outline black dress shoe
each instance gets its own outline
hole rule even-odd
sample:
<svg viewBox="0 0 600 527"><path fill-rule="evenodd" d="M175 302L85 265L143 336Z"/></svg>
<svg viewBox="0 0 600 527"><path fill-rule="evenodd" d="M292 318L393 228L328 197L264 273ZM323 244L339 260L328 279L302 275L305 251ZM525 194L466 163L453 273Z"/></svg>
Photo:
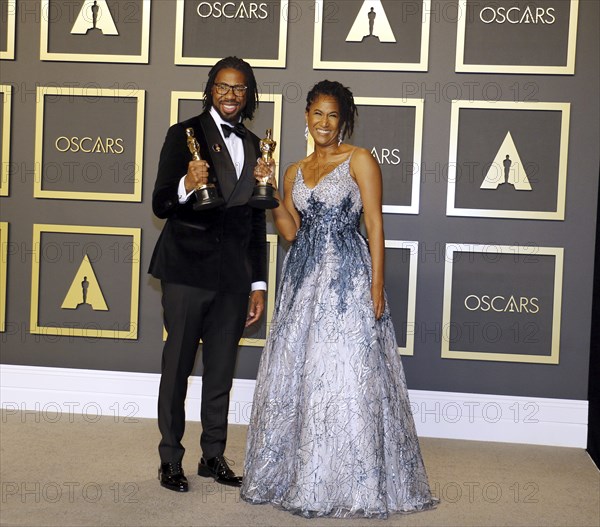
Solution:
<svg viewBox="0 0 600 527"><path fill-rule="evenodd" d="M201 458L198 468L198 476L211 477L218 483L235 487L240 487L242 484L242 477L235 475L228 465L224 456L217 456L207 460Z"/></svg>
<svg viewBox="0 0 600 527"><path fill-rule="evenodd" d="M158 478L160 481L160 485L170 490L180 492L188 492L188 481L184 474L181 463L177 462L178 463L162 463L158 471Z"/></svg>

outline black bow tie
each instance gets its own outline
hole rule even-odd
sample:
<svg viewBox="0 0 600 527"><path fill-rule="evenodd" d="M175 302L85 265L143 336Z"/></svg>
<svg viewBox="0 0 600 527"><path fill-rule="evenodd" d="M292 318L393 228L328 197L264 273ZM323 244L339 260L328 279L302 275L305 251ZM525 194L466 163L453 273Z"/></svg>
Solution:
<svg viewBox="0 0 600 527"><path fill-rule="evenodd" d="M233 127L225 124L220 124L223 131L225 138L227 138L233 133L239 137L244 138L246 134L246 129L244 125L240 122Z"/></svg>

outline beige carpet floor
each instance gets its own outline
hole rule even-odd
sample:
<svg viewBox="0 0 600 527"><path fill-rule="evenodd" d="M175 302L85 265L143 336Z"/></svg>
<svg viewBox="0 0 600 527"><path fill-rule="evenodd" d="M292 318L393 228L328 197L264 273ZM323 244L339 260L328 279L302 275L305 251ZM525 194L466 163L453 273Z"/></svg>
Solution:
<svg viewBox="0 0 600 527"><path fill-rule="evenodd" d="M237 490L219 485L194 474L200 453L198 443L201 426L197 423L188 424L183 442L187 449L184 464L190 483L190 493L179 494L160 488L157 479L157 445L159 437L155 420L70 415L53 413L19 413L1 412L0 439L0 525L38 527L130 526L135 527L182 526L361 526L450 526L463 527L535 526L600 527L600 473L584 450L527 445L421 438L421 445L433 492L442 502L436 510L410 515L395 515L386 520L304 519L266 505L253 506L241 501ZM241 473L247 427L231 425L227 456L235 461L235 470Z"/></svg>

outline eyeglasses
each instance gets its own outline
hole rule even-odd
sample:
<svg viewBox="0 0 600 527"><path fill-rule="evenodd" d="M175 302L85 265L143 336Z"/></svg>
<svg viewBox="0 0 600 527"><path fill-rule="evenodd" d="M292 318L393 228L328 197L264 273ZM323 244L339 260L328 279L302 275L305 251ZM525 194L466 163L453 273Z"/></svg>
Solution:
<svg viewBox="0 0 600 527"><path fill-rule="evenodd" d="M235 85L233 86L226 83L218 83L214 84L214 88L219 95L223 95L227 94L231 89L236 96L240 96L244 95L248 87L244 85Z"/></svg>

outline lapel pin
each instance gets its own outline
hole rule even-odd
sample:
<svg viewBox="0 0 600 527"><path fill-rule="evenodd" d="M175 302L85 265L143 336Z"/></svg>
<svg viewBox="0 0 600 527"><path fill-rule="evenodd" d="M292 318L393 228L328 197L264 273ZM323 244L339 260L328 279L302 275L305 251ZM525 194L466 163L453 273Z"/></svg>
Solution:
<svg viewBox="0 0 600 527"><path fill-rule="evenodd" d="M218 143L216 143L212 145L212 150L215 152L221 152L222 150L222 146Z"/></svg>

